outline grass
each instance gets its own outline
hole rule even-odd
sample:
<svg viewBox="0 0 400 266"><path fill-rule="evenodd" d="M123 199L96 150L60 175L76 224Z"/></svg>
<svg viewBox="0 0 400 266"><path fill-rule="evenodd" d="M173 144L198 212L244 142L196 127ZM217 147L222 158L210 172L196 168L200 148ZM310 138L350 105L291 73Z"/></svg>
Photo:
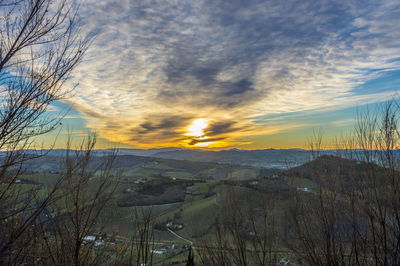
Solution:
<svg viewBox="0 0 400 266"><path fill-rule="evenodd" d="M161 182L187 182L187 180L193 180L194 184L186 189L185 201L171 204L165 204L143 207L144 210L151 210L156 223L163 223L169 220L174 220L184 224L184 228L176 233L190 239L198 237L208 233L220 211L221 207L217 204L217 200L220 196L218 193L210 197L205 198L210 186L220 179L230 178L239 180L255 178L259 175L260 168L243 166L228 165L213 163L197 163L191 162L149 158L145 158L139 162L130 164L130 158L126 158L128 163L124 167L120 164L118 169L124 169L124 175L114 197L115 200L127 195L126 191L129 187L133 194L145 184L133 184L139 178L147 178L147 184L151 185L153 181ZM101 218L101 222L109 233L118 232L119 235L130 236L134 229L135 216L133 207L117 207L114 203L110 206L107 206ZM33 173L31 174L24 174L23 178L39 184L45 184L51 186L59 178L59 174L49 173ZM180 242L184 241L164 231L156 231L156 238L162 241ZM30 185L29 186L38 188L38 194L42 197L47 196L47 190L44 186ZM215 179L204 182L199 182L198 179L211 177ZM50 164L45 163L46 170ZM172 178L177 178L173 181Z"/></svg>
<svg viewBox="0 0 400 266"><path fill-rule="evenodd" d="M207 193L209 188L209 183L211 182L205 182L203 183L195 183L193 186L189 187L188 186L188 191L195 195L199 194L203 194Z"/></svg>
<svg viewBox="0 0 400 266"><path fill-rule="evenodd" d="M47 173L43 172L45 173L25 173L20 177L23 179L35 182L35 183L46 184L50 185L55 184L60 177L60 174Z"/></svg>
<svg viewBox="0 0 400 266"><path fill-rule="evenodd" d="M163 173L167 176L172 178L173 177L181 179L190 179L194 178L193 174L192 174L188 172L182 172L172 171L174 172L169 172Z"/></svg>
<svg viewBox="0 0 400 266"><path fill-rule="evenodd" d="M253 179L258 177L259 173L259 171L258 171L253 168L240 168L238 169L234 169L232 173L232 179L239 180Z"/></svg>
<svg viewBox="0 0 400 266"><path fill-rule="evenodd" d="M311 180L307 178L291 177L290 177L288 181L289 184L293 186L298 187L304 188L305 187L310 188L312 189L317 187L315 183Z"/></svg>
<svg viewBox="0 0 400 266"><path fill-rule="evenodd" d="M154 263L160 263L169 265L179 263L186 263L188 256L188 251L182 251L177 254L171 255L161 259L156 257L155 256Z"/></svg>
<svg viewBox="0 0 400 266"><path fill-rule="evenodd" d="M203 199L192 201L185 202L182 206L181 217L178 221L184 223L184 229L180 231L180 234L190 239L204 235L215 222L215 217L218 215L220 207L216 203L217 196L215 194L214 196Z"/></svg>

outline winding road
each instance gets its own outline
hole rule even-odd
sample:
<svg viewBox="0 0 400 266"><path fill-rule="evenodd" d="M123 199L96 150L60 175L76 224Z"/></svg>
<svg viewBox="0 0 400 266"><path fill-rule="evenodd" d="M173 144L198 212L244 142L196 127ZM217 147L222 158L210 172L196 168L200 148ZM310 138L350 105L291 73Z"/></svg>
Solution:
<svg viewBox="0 0 400 266"><path fill-rule="evenodd" d="M192 246L193 246L193 242L179 235L173 231L171 229L167 228L168 231L175 236L187 242Z"/></svg>

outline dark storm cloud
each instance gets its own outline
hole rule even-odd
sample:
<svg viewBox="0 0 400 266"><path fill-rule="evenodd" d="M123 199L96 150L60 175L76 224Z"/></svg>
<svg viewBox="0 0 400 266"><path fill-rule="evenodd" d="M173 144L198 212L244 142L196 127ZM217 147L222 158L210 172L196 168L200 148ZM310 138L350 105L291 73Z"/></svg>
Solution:
<svg viewBox="0 0 400 266"><path fill-rule="evenodd" d="M146 119L146 121L141 124L140 125L139 133L143 133L144 134L149 132L162 131L168 131L180 129L188 124L188 121L190 118L186 116L181 116L174 115L170 116L151 116Z"/></svg>
<svg viewBox="0 0 400 266"><path fill-rule="evenodd" d="M189 125L192 119L190 116L184 115L153 114L155 115L149 115L145 117L143 122L137 126L133 127L129 129L132 141L139 141L145 143L163 140L178 141L184 139L182 136L186 127Z"/></svg>
<svg viewBox="0 0 400 266"><path fill-rule="evenodd" d="M215 121L211 123L210 124L205 130L205 135L210 136L215 136L228 133L234 132L239 130L243 128L244 127L238 126L238 123L234 121Z"/></svg>
<svg viewBox="0 0 400 266"><path fill-rule="evenodd" d="M400 61L396 60L400 52L399 2L395 0L372 1L324 0L289 0L285 1L267 0L234 0L230 1L208 0L181 0L177 1L157 0L140 1L120 0L86 0L82 6L83 30L99 33L75 76L81 81L74 106L83 113L88 122L87 127L97 130L104 136L139 145L143 143L175 144L162 141L163 137L169 140L183 139L188 140L184 130L194 119L203 118L209 122L206 134L212 138L228 136L226 143L231 142L230 137L235 135L239 138L263 132L261 124L251 120L255 117L271 114L334 109L353 106L360 102L374 102L382 100L390 94L387 90L364 93L354 88L387 72L400 70ZM230 118L236 119L238 124L225 122Z"/></svg>
<svg viewBox="0 0 400 266"><path fill-rule="evenodd" d="M222 95L230 97L231 96L247 94L253 91L254 91L253 85L252 82L247 79L243 79L237 82L228 82L222 83Z"/></svg>
<svg viewBox="0 0 400 266"><path fill-rule="evenodd" d="M222 137L220 138L213 138L203 139L199 139L193 138L189 143L190 146L193 146L199 143L206 143L210 142L210 143L223 140L227 139Z"/></svg>
<svg viewBox="0 0 400 266"><path fill-rule="evenodd" d="M168 54L168 60L166 65L162 70L165 74L167 83L171 84L171 89L159 90L159 98L166 101L186 100L192 96L202 95L196 99L195 104L201 106L210 105L230 108L251 103L268 94L268 88L255 88L253 82L257 67L273 53L278 53L291 48L296 49L297 56L306 55L307 48L317 47L332 32L327 30L334 22L338 29L350 18L344 11L345 5L331 3L305 2L300 3L291 1L284 5L270 1L206 1L200 4L200 10L183 10L189 12L178 16L189 16L197 11L204 12L202 24L191 24L185 25L191 30L191 34L181 34L182 28L175 26L176 32L166 31L163 39L168 40L172 33L175 40L173 49ZM218 80L218 75L236 65L241 66L235 76L231 77L227 80ZM205 27L210 32L207 36L199 26Z"/></svg>

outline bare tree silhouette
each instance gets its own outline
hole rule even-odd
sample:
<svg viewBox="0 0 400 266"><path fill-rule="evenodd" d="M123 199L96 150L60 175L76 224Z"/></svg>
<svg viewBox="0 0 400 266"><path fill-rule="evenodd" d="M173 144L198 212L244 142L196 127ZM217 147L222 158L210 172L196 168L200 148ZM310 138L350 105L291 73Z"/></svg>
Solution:
<svg viewBox="0 0 400 266"><path fill-rule="evenodd" d="M26 248L33 238L29 237L31 227L51 200L60 182L56 185L48 197L39 199L35 190L22 189L16 182L22 172L22 162L41 155L28 153L27 149L34 147L34 138L55 129L59 123L59 118L52 118L44 115L51 103L65 96L68 92L63 85L70 76L72 71L82 58L90 42L88 38L80 36L77 20L77 10L70 1L32 0L0 0L0 147L2 151L0 159L0 225L3 230L0 234L0 249L1 257L8 263L13 263L24 252L15 250L17 243L20 248Z"/></svg>
<svg viewBox="0 0 400 266"><path fill-rule="evenodd" d="M314 265L342 265L346 264L357 265L373 264L378 265L396 265L400 263L400 194L399 155L397 151L400 139L398 127L399 115L399 104L395 101L390 101L375 111L367 110L358 114L353 134L340 141L338 153L340 157L330 158L331 167L324 166L323 159L316 161L320 163L308 174L317 186L314 193L296 193L289 214L295 236L288 246L303 260Z"/></svg>

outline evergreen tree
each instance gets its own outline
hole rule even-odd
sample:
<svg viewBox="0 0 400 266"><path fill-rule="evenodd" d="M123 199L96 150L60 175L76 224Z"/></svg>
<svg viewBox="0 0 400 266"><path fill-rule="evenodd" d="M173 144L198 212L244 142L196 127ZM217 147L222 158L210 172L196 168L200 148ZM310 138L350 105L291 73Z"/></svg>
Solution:
<svg viewBox="0 0 400 266"><path fill-rule="evenodd" d="M192 252L192 247L190 247L188 256L188 260L187 261L186 266L192 266L196 265L194 263L194 256Z"/></svg>

